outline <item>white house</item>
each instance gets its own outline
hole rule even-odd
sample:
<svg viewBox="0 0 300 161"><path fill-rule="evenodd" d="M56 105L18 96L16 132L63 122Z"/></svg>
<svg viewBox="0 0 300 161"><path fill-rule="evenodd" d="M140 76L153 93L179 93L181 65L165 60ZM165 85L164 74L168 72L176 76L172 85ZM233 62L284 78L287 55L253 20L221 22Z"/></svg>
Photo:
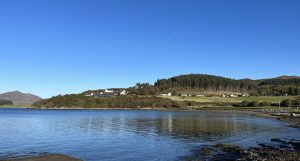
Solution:
<svg viewBox="0 0 300 161"><path fill-rule="evenodd" d="M106 89L105 90L104 92L107 93L113 93L115 91Z"/></svg>
<svg viewBox="0 0 300 161"><path fill-rule="evenodd" d="M169 92L170 93L162 93L161 96L171 96L173 95Z"/></svg>
<svg viewBox="0 0 300 161"><path fill-rule="evenodd" d="M89 94L84 95L88 97L94 96L94 93L91 93Z"/></svg>
<svg viewBox="0 0 300 161"><path fill-rule="evenodd" d="M199 94L195 96L199 97L204 97L206 95L201 94Z"/></svg>
<svg viewBox="0 0 300 161"><path fill-rule="evenodd" d="M231 94L230 97L239 97L237 95L233 94Z"/></svg>
<svg viewBox="0 0 300 161"><path fill-rule="evenodd" d="M95 94L94 95L95 98L109 97L113 97L118 95L119 94L115 92L110 90L104 90L106 91Z"/></svg>
<svg viewBox="0 0 300 161"><path fill-rule="evenodd" d="M187 94L181 94L182 97L187 97L189 95Z"/></svg>
<svg viewBox="0 0 300 161"><path fill-rule="evenodd" d="M127 91L126 90L122 90L120 93L120 95L126 95L127 93Z"/></svg>
<svg viewBox="0 0 300 161"><path fill-rule="evenodd" d="M248 97L250 95L248 94L243 94L242 97Z"/></svg>

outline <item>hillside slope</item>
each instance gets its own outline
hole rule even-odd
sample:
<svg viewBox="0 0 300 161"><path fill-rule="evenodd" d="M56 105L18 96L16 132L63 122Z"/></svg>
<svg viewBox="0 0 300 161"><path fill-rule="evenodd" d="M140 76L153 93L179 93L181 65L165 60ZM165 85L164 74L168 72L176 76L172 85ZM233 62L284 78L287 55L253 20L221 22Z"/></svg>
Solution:
<svg viewBox="0 0 300 161"><path fill-rule="evenodd" d="M41 100L42 98L39 97L35 95L27 93L23 93L18 91L12 91L14 92L9 92L1 94L0 95L0 100L7 100L12 101L14 105L30 105L37 101Z"/></svg>
<svg viewBox="0 0 300 161"><path fill-rule="evenodd" d="M255 80L247 79L242 79L240 80L227 78L219 76L210 75L202 74L189 74L183 75L173 77L166 79L162 79L158 80L154 85L163 91L179 91L185 89L196 89L206 91L219 91L232 92L249 93L253 95L300 95L300 78L295 76L284 76L276 78L268 79Z"/></svg>

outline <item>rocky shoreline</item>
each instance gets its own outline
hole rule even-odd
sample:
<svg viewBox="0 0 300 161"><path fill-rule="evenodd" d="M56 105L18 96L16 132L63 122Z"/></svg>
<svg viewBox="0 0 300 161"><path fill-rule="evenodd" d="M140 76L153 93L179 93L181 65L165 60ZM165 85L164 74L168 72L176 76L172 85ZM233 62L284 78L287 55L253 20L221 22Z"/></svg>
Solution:
<svg viewBox="0 0 300 161"><path fill-rule="evenodd" d="M300 160L300 140L291 140L287 141L281 140L277 138L270 139L270 143L262 144L264 143L258 144L258 147L243 148L239 146L234 145L222 144L210 145L206 145L199 147L194 148L192 151L192 155L184 156L179 157L178 160L193 161L200 161L204 160L209 161L264 161L268 160L277 161L295 161ZM83 161L83 160L64 155L60 154L41 154L41 155L29 157L28 156L16 158L0 160L1 161Z"/></svg>
<svg viewBox="0 0 300 161"><path fill-rule="evenodd" d="M232 145L222 144L210 145L206 145L201 147L195 148L192 152L193 154L189 156L183 156L178 160L194 161L198 160L217 161L264 161L268 160L277 161L295 161L300 160L300 140L295 140L285 141L275 138L270 141L275 144L270 145L266 144L259 144L259 147L241 148L243 147Z"/></svg>
<svg viewBox="0 0 300 161"><path fill-rule="evenodd" d="M291 127L300 128L300 117L296 116L297 117L293 116L293 113L270 113L258 112L254 112L251 114L257 117L262 117L266 118L275 119L282 121L287 122Z"/></svg>

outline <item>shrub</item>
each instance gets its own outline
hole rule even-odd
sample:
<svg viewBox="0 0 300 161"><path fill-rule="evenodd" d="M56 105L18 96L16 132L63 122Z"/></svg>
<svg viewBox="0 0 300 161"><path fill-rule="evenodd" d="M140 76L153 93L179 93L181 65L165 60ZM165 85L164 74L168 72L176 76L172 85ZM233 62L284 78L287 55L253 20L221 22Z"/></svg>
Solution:
<svg viewBox="0 0 300 161"><path fill-rule="evenodd" d="M241 107L249 107L249 104L252 102L248 101L244 101L241 103Z"/></svg>
<svg viewBox="0 0 300 161"><path fill-rule="evenodd" d="M279 106L279 103L271 103L271 106Z"/></svg>
<svg viewBox="0 0 300 161"><path fill-rule="evenodd" d="M247 107L257 107L261 104L257 101L253 101L249 103Z"/></svg>
<svg viewBox="0 0 300 161"><path fill-rule="evenodd" d="M266 107L271 106L271 103L267 102L260 102L260 105L258 106L262 107Z"/></svg>
<svg viewBox="0 0 300 161"><path fill-rule="evenodd" d="M293 100L292 102L292 106L293 105L297 106L300 105L300 100Z"/></svg>
<svg viewBox="0 0 300 161"><path fill-rule="evenodd" d="M241 107L241 103L236 103L232 104L232 106L237 107Z"/></svg>
<svg viewBox="0 0 300 161"><path fill-rule="evenodd" d="M288 106L292 105L292 101L288 99L284 100L279 104L284 107L290 107Z"/></svg>
<svg viewBox="0 0 300 161"><path fill-rule="evenodd" d="M198 104L196 102L192 101L184 101L185 105L188 106L196 106Z"/></svg>
<svg viewBox="0 0 300 161"><path fill-rule="evenodd" d="M251 101L253 102L248 101L244 101L241 103L236 103L232 105L235 107L258 107L262 105L262 104L262 102L264 105L268 103L264 103L262 101L261 103L257 101ZM269 102L268 105L270 105Z"/></svg>

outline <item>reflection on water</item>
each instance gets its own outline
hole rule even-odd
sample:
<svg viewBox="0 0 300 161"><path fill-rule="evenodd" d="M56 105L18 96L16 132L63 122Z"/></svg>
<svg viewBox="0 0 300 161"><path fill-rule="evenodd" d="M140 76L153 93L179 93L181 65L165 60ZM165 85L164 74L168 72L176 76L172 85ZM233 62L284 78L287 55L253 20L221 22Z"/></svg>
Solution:
<svg viewBox="0 0 300 161"><path fill-rule="evenodd" d="M275 137L284 138L300 138L300 130L288 127L283 123L278 121L252 117L252 116L241 114L198 112L179 112L157 111L140 111L130 110L126 111L116 110L102 110L104 111L90 110L83 111L69 110L62 111L54 110L37 110L15 109L0 109L0 157L28 154L34 152L38 153L42 152L61 153L67 154L87 160L95 161L100 159L107 160L174 160L180 156L188 154L193 147L203 144L226 143L232 143L244 145L254 145L258 142L268 140Z"/></svg>

